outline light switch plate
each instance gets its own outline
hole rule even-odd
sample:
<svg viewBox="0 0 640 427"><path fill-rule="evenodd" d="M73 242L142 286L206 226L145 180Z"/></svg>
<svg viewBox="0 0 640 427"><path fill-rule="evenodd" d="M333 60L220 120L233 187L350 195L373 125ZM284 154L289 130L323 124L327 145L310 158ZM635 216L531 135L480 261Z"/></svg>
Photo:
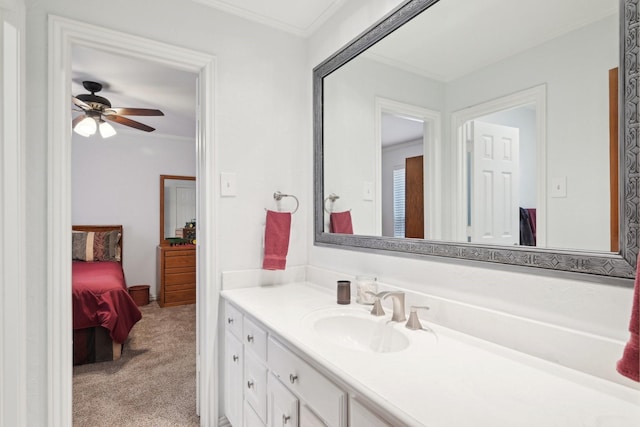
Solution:
<svg viewBox="0 0 640 427"><path fill-rule="evenodd" d="M551 197L558 198L563 198L567 197L567 179L566 175L561 177L553 177L551 180Z"/></svg>
<svg viewBox="0 0 640 427"><path fill-rule="evenodd" d="M221 196L226 197L235 197L237 194L237 181L235 173L222 172L220 176L221 176L220 183L220 187Z"/></svg>
<svg viewBox="0 0 640 427"><path fill-rule="evenodd" d="M363 200L368 201L373 201L374 198L373 193L373 183L368 181L365 181L363 187Z"/></svg>

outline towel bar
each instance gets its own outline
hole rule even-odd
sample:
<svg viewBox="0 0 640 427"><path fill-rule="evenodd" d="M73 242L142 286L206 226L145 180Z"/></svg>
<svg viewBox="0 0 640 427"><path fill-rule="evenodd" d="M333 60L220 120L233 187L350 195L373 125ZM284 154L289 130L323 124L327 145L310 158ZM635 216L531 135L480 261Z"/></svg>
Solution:
<svg viewBox="0 0 640 427"><path fill-rule="evenodd" d="M326 206L326 202L329 200L330 200L332 204L338 199L341 197L335 194L336 193L332 193L324 199L324 204L323 202L325 212L328 214L331 214L331 211L328 210Z"/></svg>
<svg viewBox="0 0 640 427"><path fill-rule="evenodd" d="M296 213L299 207L299 201L297 197L293 195L281 193L280 191L276 191L273 195L273 197L276 201L280 201L281 199L285 197L289 197L293 198L296 202L296 206L294 210L290 213L294 214Z"/></svg>

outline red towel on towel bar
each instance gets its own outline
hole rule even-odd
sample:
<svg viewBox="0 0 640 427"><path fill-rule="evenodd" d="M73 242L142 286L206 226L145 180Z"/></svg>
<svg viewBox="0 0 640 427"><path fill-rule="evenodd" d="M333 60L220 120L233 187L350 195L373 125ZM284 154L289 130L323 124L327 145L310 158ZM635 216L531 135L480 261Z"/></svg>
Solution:
<svg viewBox="0 0 640 427"><path fill-rule="evenodd" d="M330 214L330 233L353 234L352 222L351 218L350 211L346 211L342 212L334 212Z"/></svg>
<svg viewBox="0 0 640 427"><path fill-rule="evenodd" d="M265 233L263 269L268 270L284 270L286 265L286 258L288 251L290 233L291 217L291 212L275 212L267 209Z"/></svg>
<svg viewBox="0 0 640 427"><path fill-rule="evenodd" d="M640 329L640 304L639 300L640 296L640 254L637 263L637 269L634 288L632 310L629 328L630 334L629 340L625 347L622 358L617 363L617 371L621 374L637 382L640 382L640 347L639 343Z"/></svg>

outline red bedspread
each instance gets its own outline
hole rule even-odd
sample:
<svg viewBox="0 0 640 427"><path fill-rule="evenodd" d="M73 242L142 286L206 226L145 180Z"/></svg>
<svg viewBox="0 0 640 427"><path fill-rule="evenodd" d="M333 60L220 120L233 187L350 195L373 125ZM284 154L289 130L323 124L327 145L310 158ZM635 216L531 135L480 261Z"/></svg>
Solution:
<svg viewBox="0 0 640 427"><path fill-rule="evenodd" d="M118 343L124 343L131 329L141 318L142 314L128 292L121 265L117 262L82 262L74 261L72 267L73 329L80 329L101 326L109 330L111 339Z"/></svg>

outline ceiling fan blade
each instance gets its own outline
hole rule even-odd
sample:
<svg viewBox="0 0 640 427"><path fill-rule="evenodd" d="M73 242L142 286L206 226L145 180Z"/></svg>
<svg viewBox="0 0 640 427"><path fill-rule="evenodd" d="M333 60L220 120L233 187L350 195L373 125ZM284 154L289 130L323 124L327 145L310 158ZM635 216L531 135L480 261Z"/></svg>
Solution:
<svg viewBox="0 0 640 427"><path fill-rule="evenodd" d="M110 121L113 121L120 124L135 128L143 131L150 132L155 130L155 128L149 126L139 122L117 115L108 115L104 114L103 118Z"/></svg>
<svg viewBox="0 0 640 427"><path fill-rule="evenodd" d="M84 114L80 114L80 115L73 119L72 124L72 129L75 128L76 125L86 117L86 115Z"/></svg>
<svg viewBox="0 0 640 427"><path fill-rule="evenodd" d="M72 102L77 106L83 109L84 110L91 110L92 108L92 107L83 101L73 96L72 97Z"/></svg>
<svg viewBox="0 0 640 427"><path fill-rule="evenodd" d="M163 112L159 110L155 109L133 108L109 108L103 112L103 114L110 115L116 114L120 115L151 116L164 116Z"/></svg>

